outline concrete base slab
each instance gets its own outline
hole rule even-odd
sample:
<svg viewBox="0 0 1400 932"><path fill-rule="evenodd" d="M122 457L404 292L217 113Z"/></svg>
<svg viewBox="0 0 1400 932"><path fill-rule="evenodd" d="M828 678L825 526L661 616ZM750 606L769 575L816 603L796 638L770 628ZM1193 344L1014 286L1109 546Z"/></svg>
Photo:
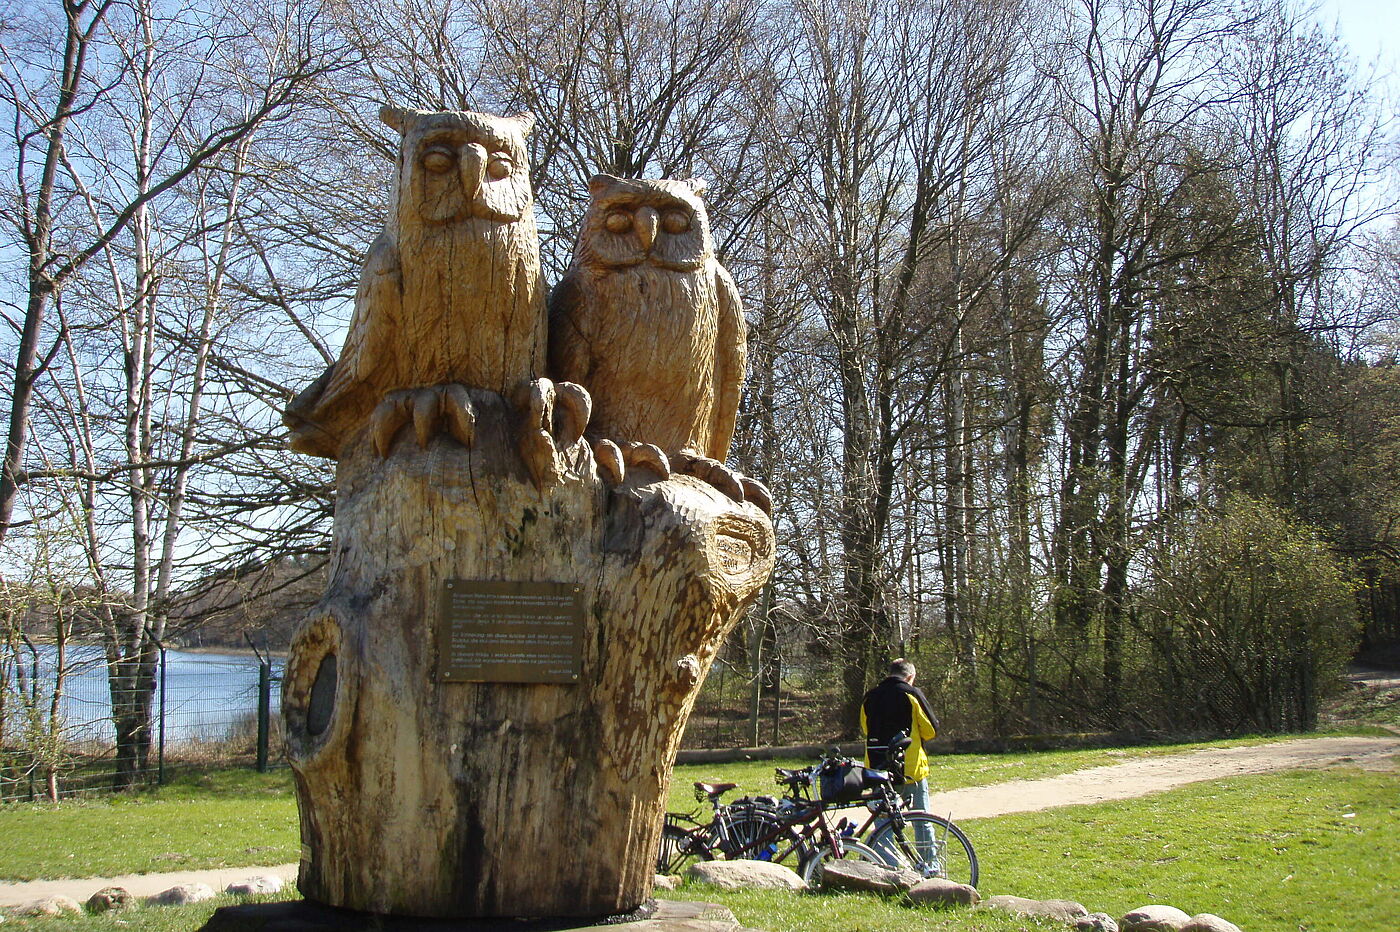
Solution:
<svg viewBox="0 0 1400 932"><path fill-rule="evenodd" d="M655 900L632 913L601 919L431 919L370 914L338 909L305 900L237 905L218 909L199 932L753 932L742 929L731 911L716 904L670 900Z"/></svg>

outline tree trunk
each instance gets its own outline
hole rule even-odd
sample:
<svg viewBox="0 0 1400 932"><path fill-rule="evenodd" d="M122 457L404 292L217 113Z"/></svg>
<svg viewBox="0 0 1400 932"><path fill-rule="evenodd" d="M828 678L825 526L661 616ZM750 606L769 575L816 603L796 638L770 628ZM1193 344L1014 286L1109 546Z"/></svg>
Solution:
<svg viewBox="0 0 1400 932"><path fill-rule="evenodd" d="M586 440L560 454L560 481L537 488L516 450L517 416L499 394L471 389L477 425L470 449L443 435L420 449L408 430L382 460L364 434L341 447L330 589L293 641L284 690L288 748L296 779L303 842L299 886L305 896L329 905L377 913L451 917L604 915L634 909L650 895L664 799L681 734L702 682L725 636L769 576L775 551L771 524L763 513L685 475L653 482L644 469L628 469L626 483L611 489L600 480ZM440 645L449 621L443 587L454 580L550 582L575 586L583 609L579 622L580 674L575 682L446 682L439 673Z"/></svg>

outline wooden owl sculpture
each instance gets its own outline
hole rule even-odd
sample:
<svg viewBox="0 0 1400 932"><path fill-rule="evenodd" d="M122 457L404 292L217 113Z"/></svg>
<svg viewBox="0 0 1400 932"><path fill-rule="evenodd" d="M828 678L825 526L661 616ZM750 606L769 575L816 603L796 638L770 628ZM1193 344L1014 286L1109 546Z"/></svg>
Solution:
<svg viewBox="0 0 1400 932"><path fill-rule="evenodd" d="M552 377L581 384L593 397L590 433L599 465L619 483L628 466L645 464L664 478L673 470L698 475L743 502L746 488L754 498L766 498L760 487L723 466L734 431L745 368L745 325L741 300L732 278L716 258L700 180L637 180L598 174L589 182L591 201L583 219L570 269L550 295L549 363Z"/></svg>
<svg viewBox="0 0 1400 932"><path fill-rule="evenodd" d="M470 112L420 112L384 107L380 119L402 134L386 227L370 250L355 299L354 313L340 358L311 386L292 401L284 415L295 450L336 459L341 444L369 419L375 446L385 456L400 428L412 421L422 446L443 426L465 445L471 443L474 417L467 387L517 393L543 371L546 349L546 315L525 140L534 123L529 114L505 118Z"/></svg>

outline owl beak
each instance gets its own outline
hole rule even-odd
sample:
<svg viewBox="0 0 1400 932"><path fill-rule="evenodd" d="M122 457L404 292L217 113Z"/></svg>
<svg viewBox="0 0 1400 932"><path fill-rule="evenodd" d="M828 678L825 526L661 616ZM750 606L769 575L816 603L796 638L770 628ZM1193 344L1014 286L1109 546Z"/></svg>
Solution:
<svg viewBox="0 0 1400 932"><path fill-rule="evenodd" d="M637 211L635 217L635 229L643 251L649 251L655 239L659 225L659 215L654 208L644 206Z"/></svg>
<svg viewBox="0 0 1400 932"><path fill-rule="evenodd" d="M464 147L460 155L459 167L462 183L467 201L472 202L478 197L484 178L484 174L487 161L487 153L484 147L478 144L470 144Z"/></svg>

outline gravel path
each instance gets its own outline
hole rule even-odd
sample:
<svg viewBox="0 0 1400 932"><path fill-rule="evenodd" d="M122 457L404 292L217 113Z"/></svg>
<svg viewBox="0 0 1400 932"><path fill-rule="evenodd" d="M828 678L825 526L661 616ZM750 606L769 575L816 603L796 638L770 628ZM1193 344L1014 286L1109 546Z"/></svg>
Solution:
<svg viewBox="0 0 1400 932"><path fill-rule="evenodd" d="M1394 768L1400 752L1400 737L1336 737L1294 739L1261 745L1203 749L1177 754L1137 759L1118 764L1085 769L1055 777L1014 781L931 794L929 810L961 820L1138 797L1194 782L1287 769L1321 768L1343 764Z"/></svg>
<svg viewBox="0 0 1400 932"><path fill-rule="evenodd" d="M180 884L191 883L205 883L217 893L222 893L229 884L242 882L252 877L273 874L279 875L289 886L295 882L298 864L288 864L270 867L251 867L129 875L105 878L63 879L0 884L0 907L22 905L53 895L64 895L83 903L94 893L107 886L121 886L135 897L149 897Z"/></svg>
<svg viewBox="0 0 1400 932"><path fill-rule="evenodd" d="M1051 778L1016 781L933 794L929 809L961 820L1143 796L1181 785L1239 775L1300 768L1321 768L1346 764L1395 770L1400 759L1400 736L1392 738L1358 737L1303 738L1245 747L1209 748L1178 754L1132 760L1120 764L1091 768ZM275 873L290 881L296 877L297 864L268 867L253 867L116 877L0 883L0 907L21 905L49 895L63 894L82 902L103 886L119 885L136 896L149 896L181 883L203 882L219 893L229 884L260 874Z"/></svg>

